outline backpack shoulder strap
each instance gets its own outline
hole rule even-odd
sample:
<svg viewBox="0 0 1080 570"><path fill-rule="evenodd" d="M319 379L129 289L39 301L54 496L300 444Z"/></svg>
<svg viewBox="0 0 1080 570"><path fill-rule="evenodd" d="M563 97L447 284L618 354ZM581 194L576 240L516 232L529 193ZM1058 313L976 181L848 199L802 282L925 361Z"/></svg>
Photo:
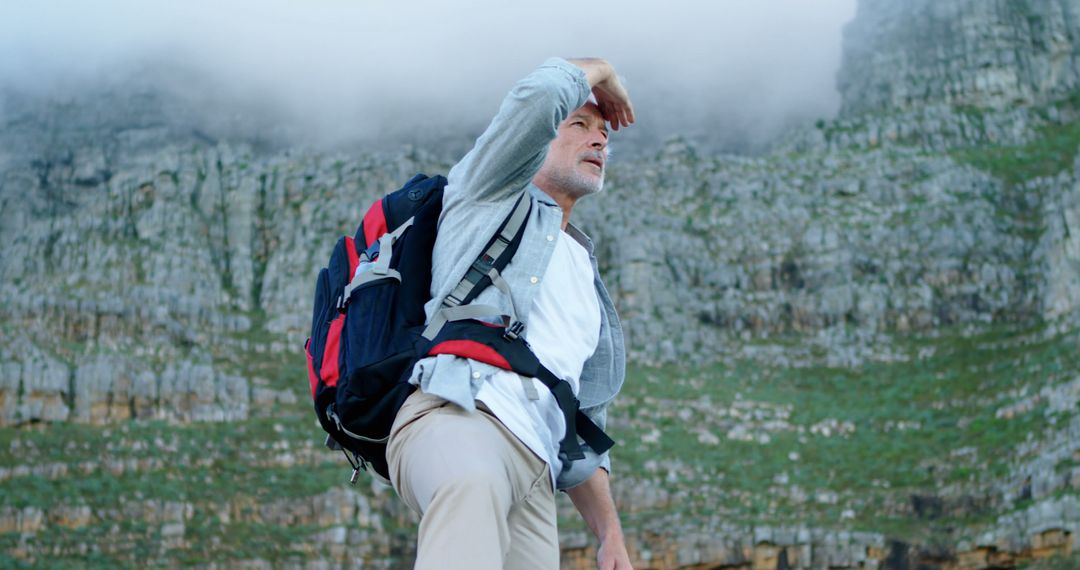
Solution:
<svg viewBox="0 0 1080 570"><path fill-rule="evenodd" d="M523 193L516 203L514 208L485 249L472 264L464 276L454 289L443 301L442 307L453 307L469 303L485 289L491 282L489 274L492 268L499 272L506 267L515 252L520 241L520 234L523 229L531 206L527 193Z"/></svg>
<svg viewBox="0 0 1080 570"><path fill-rule="evenodd" d="M488 286L494 284L510 301L512 323L506 333L515 337L521 333L524 327L517 318L517 312L508 286L500 273L510 262L520 243L531 206L528 193L523 192L510 213L482 252L472 263L466 273L447 297L443 299L441 306L422 333L423 337L430 340L436 336L446 322L467 319L503 316L501 311L489 305L475 305L469 304Z"/></svg>

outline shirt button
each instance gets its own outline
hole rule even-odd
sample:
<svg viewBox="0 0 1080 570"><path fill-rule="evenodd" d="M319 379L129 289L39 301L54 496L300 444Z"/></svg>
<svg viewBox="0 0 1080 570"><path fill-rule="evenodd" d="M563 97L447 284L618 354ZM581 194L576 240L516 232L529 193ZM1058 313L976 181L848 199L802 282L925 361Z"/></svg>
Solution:
<svg viewBox="0 0 1080 570"><path fill-rule="evenodd" d="M539 277L534 276L530 277L530 283L534 284L538 283L539 279L537 278Z"/></svg>
<svg viewBox="0 0 1080 570"><path fill-rule="evenodd" d="M472 378L475 379L479 379L481 375L479 372L473 372L472 374Z"/></svg>
<svg viewBox="0 0 1080 570"><path fill-rule="evenodd" d="M552 241L554 240L554 236L552 235L547 235L546 237L547 241L551 242Z"/></svg>

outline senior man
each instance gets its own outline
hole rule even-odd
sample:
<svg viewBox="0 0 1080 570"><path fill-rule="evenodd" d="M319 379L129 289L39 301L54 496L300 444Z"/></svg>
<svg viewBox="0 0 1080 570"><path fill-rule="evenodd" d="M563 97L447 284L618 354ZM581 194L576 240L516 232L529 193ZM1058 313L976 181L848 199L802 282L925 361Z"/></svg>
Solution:
<svg viewBox="0 0 1080 570"><path fill-rule="evenodd" d="M603 429L607 406L621 387L625 370L622 331L612 302L600 278L590 239L568 221L577 199L602 190L607 156L608 130L629 126L635 119L631 101L611 65L602 59L552 59L515 84L473 149L449 171L432 263L432 299L425 308L429 321L524 192L532 204L519 248L502 274L510 289L510 297L490 286L474 302L498 307L525 325L524 336L542 364L572 386L584 412ZM409 380L420 387L401 407L391 432L387 453L392 484L407 505L421 516L416 569L559 568L559 552L554 490L565 490L599 541L598 568L630 569L626 546L609 485L610 462L606 452L599 455L584 445L585 459L571 461L558 453L567 425L553 394L538 380L467 358L443 354L418 361Z"/></svg>

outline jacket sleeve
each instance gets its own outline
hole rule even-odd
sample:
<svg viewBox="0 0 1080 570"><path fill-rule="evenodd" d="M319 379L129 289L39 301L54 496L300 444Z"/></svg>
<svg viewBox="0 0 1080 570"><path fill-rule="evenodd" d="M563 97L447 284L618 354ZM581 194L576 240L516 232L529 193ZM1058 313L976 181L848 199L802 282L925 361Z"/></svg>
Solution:
<svg viewBox="0 0 1080 570"><path fill-rule="evenodd" d="M570 468L561 472L556 479L556 487L560 490L565 490L579 485L593 475L597 468L602 468L611 473L611 467L609 452L597 454L584 442L580 440L582 452L586 455L584 459L572 462ZM591 408L583 408L583 412L602 430L606 430L607 404Z"/></svg>
<svg viewBox="0 0 1080 570"><path fill-rule="evenodd" d="M559 124L573 111L585 103L591 91L584 72L576 66L560 58L551 58L530 74L516 83L503 101L497 114L471 150L450 171L444 197L444 206L455 200L470 200L480 202L497 202L515 196L526 187L543 164L549 143L556 137Z"/></svg>

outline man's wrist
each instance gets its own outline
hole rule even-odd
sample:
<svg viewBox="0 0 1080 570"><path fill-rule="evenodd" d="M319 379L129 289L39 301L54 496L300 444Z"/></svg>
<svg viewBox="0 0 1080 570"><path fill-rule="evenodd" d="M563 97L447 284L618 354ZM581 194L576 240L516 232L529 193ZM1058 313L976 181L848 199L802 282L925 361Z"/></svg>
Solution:
<svg viewBox="0 0 1080 570"><path fill-rule="evenodd" d="M625 545L625 537L620 526L616 524L614 529L609 530L605 532L600 536L597 537L601 544L621 544Z"/></svg>
<svg viewBox="0 0 1080 570"><path fill-rule="evenodd" d="M614 68L608 61L600 58L566 58L566 61L582 69L585 73L590 86L593 87L611 77L614 73Z"/></svg>

